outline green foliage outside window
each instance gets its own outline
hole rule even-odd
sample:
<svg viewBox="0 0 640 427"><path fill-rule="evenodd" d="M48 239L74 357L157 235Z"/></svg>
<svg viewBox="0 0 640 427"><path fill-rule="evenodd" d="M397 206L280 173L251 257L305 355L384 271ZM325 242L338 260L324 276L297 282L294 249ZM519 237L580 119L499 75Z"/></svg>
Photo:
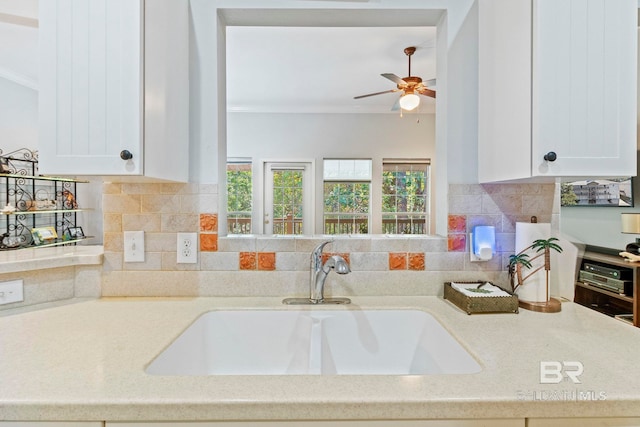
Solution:
<svg viewBox="0 0 640 427"><path fill-rule="evenodd" d="M370 183L353 183L325 182L324 187L324 213L368 213L370 201Z"/></svg>
<svg viewBox="0 0 640 427"><path fill-rule="evenodd" d="M427 185L425 172L421 170L414 171L397 168L397 170L387 170L383 171L382 207L382 212L426 212L426 205Z"/></svg>
<svg viewBox="0 0 640 427"><path fill-rule="evenodd" d="M303 172L296 170L282 170L273 172L273 218L286 218L290 216L297 219L303 218Z"/></svg>
<svg viewBox="0 0 640 427"><path fill-rule="evenodd" d="M227 171L227 187L229 190L227 193L227 212L251 212L252 208L252 177L251 170L242 170L234 169L230 166Z"/></svg>

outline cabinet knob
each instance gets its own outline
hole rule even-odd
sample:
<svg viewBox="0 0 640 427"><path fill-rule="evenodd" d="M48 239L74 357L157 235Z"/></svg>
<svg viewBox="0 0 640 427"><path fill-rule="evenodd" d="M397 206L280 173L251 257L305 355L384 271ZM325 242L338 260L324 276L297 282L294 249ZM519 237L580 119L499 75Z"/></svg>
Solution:
<svg viewBox="0 0 640 427"><path fill-rule="evenodd" d="M544 160L547 161L552 162L556 160L557 159L557 155L555 152L551 151L544 155Z"/></svg>
<svg viewBox="0 0 640 427"><path fill-rule="evenodd" d="M129 160L133 158L133 154L130 151L126 150L122 150L120 154L121 159L124 160Z"/></svg>

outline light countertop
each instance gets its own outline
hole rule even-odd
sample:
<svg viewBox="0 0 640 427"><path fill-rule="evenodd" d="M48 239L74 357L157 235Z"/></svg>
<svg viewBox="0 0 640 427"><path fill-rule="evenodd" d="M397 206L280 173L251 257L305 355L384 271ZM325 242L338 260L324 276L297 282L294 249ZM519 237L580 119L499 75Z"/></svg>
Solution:
<svg viewBox="0 0 640 427"><path fill-rule="evenodd" d="M47 268L65 267L79 265L100 265L103 261L103 246L99 245L67 245L69 246L35 247L13 250L7 250L0 252L0 274L36 270Z"/></svg>
<svg viewBox="0 0 640 427"><path fill-rule="evenodd" d="M358 310L364 308L407 308L424 310L434 315L483 366L478 374L386 376L153 376L145 374L144 367L202 313L215 309L244 308L296 310L301 307L282 306L280 298L106 298L0 317L0 420L254 420L488 418L640 416L640 362L640 329L571 303L563 303L562 312L554 314L533 313L468 315L440 297L354 297L351 305L326 308L341 310ZM577 361L585 366L578 385L568 380L557 384L540 384L540 361Z"/></svg>

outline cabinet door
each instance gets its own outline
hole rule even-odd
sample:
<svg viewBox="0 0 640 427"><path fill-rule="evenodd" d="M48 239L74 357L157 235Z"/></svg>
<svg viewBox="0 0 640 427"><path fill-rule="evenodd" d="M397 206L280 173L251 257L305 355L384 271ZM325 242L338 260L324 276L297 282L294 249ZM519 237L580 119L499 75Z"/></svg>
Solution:
<svg viewBox="0 0 640 427"><path fill-rule="evenodd" d="M637 0L608 1L604 0L533 0L533 96L532 159L533 175L568 176L611 176L636 175L637 45ZM558 160L551 162L544 161L544 154L555 151Z"/></svg>
<svg viewBox="0 0 640 427"><path fill-rule="evenodd" d="M527 178L531 178L531 84L532 60L531 56L532 18L531 0L478 0L478 47L479 51L478 70L479 85L478 114L478 182L489 182Z"/></svg>
<svg viewBox="0 0 640 427"><path fill-rule="evenodd" d="M478 0L479 29L478 177L480 182L504 181L541 176L636 176L637 46L637 2L633 0L608 1L604 0ZM544 155L550 152L557 153L556 161L544 161Z"/></svg>
<svg viewBox="0 0 640 427"><path fill-rule="evenodd" d="M50 174L78 174L91 175L102 174L137 175L142 173L143 109L142 21L143 17L143 0L93 0L89 1L47 0L39 3L40 27L40 76L39 101L40 129L40 172ZM130 160L120 159L121 150L127 150L134 155Z"/></svg>

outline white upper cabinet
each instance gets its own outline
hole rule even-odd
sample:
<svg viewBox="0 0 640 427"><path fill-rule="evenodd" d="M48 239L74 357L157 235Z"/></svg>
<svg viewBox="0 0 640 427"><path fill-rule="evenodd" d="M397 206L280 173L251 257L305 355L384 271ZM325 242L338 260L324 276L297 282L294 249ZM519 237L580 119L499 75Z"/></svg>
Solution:
<svg viewBox="0 0 640 427"><path fill-rule="evenodd" d="M546 176L636 176L637 0L479 0L479 182L501 181Z"/></svg>
<svg viewBox="0 0 640 427"><path fill-rule="evenodd" d="M62 175L117 175L140 176L177 181L188 181L188 121L189 103L188 66L188 0L41 0L39 4L40 24L40 82L39 105L40 127L39 131L40 171L47 174Z"/></svg>

